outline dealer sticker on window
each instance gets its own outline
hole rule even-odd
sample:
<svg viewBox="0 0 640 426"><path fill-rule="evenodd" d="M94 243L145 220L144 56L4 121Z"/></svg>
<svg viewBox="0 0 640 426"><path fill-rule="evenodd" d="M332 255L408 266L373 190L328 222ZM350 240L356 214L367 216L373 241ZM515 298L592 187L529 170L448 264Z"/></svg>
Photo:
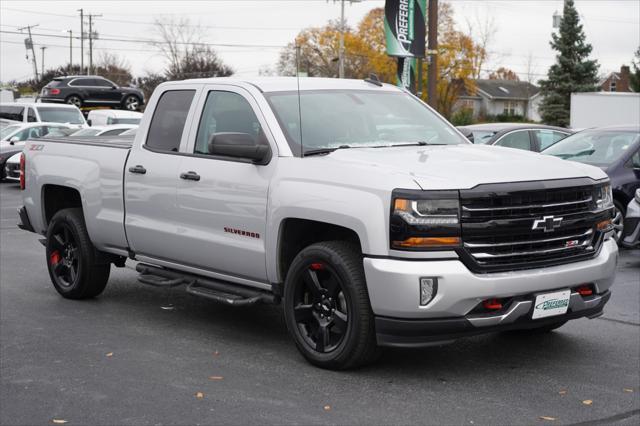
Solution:
<svg viewBox="0 0 640 426"><path fill-rule="evenodd" d="M563 290L563 291L541 294L537 296L534 303L534 307L532 315L532 319L535 319L553 316L565 314L568 309L570 297L570 290Z"/></svg>

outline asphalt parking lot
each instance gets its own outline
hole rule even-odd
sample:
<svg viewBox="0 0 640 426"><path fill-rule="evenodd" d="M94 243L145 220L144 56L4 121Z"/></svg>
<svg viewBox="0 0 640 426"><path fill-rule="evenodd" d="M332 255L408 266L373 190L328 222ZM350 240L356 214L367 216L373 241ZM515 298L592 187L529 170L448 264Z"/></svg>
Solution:
<svg viewBox="0 0 640 426"><path fill-rule="evenodd" d="M319 370L306 363L289 340L279 307L233 308L194 298L181 291L151 288L138 283L132 263L123 269L114 269L107 290L96 300L79 302L61 299L50 284L38 236L16 229L20 192L14 183L1 183L0 188L0 419L2 425L89 424L157 425L162 424L408 424L640 424L640 250L622 252L612 298L600 319L573 321L556 332L541 336L487 335L462 340L450 345L418 350L387 350L377 364L357 371L335 372Z"/></svg>

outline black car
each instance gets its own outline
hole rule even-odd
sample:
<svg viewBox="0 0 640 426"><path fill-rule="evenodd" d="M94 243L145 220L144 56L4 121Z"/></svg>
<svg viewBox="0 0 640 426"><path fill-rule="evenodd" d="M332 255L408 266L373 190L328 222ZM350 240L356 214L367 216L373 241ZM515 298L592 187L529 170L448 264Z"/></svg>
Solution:
<svg viewBox="0 0 640 426"><path fill-rule="evenodd" d="M133 111L139 110L144 103L144 95L142 91L136 88L128 87L119 87L114 83L100 76L68 76L55 78L42 89L40 96L41 102L55 102L72 104L80 108L84 106L107 106L125 109Z"/></svg>
<svg viewBox="0 0 640 426"><path fill-rule="evenodd" d="M481 144L501 146L539 152L560 140L573 133L571 130L563 128L550 126L526 123L487 123L465 126L459 126L458 128L469 140L475 144Z"/></svg>
<svg viewBox="0 0 640 426"><path fill-rule="evenodd" d="M616 239L620 238L624 227L623 222L628 204L634 197L636 191L640 186L640 126L617 126L585 130L570 136L545 150L543 153L565 159L584 163L600 167L605 171L610 178L616 212L614 223L616 230Z"/></svg>

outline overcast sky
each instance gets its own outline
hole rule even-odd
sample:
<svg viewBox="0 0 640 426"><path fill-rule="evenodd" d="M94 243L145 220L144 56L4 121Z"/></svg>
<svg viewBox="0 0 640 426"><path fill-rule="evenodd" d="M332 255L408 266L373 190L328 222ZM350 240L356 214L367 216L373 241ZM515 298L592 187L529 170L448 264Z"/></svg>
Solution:
<svg viewBox="0 0 640 426"><path fill-rule="evenodd" d="M33 76L32 64L25 59L24 35L6 33L28 25L40 25L33 29L39 70L41 58L40 46L45 46L45 67L67 64L69 59L69 42L67 29L79 36L80 22L78 9L83 8L85 13L102 14L94 19L94 27L103 39L95 42L94 59L102 52L116 53L125 58L136 76L149 71L160 72L164 66L164 61L154 48L140 39L158 38L151 24L154 18L178 17L190 19L192 23L206 26L206 42L224 45L216 48L223 60L242 76L256 75L261 68L275 65L280 47L291 41L301 28L319 26L339 17L340 4L331 0L251 1L222 1L214 0L192 1L55 1L1 0L0 9L0 81L27 79ZM497 31L490 47L493 58L486 68L493 69L502 65L524 74L528 56L533 57L535 79L541 78L554 60L554 53L549 46L553 13L562 10L562 0L506 0L494 1L472 0L441 0L452 4L459 29L466 29L468 23L490 16L494 18ZM594 46L592 57L599 61L601 74L620 69L621 64L629 64L640 42L640 0L577 0L576 4L584 25L588 42ZM384 0L371 0L346 6L347 23L354 27L371 8L384 6ZM79 62L79 40L74 40L74 62ZM129 41L114 41L107 38L129 39Z"/></svg>

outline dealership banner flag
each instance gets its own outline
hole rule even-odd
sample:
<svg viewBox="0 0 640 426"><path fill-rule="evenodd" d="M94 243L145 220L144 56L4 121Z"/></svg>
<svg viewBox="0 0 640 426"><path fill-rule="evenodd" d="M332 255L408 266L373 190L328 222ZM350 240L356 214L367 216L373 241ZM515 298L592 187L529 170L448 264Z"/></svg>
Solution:
<svg viewBox="0 0 640 426"><path fill-rule="evenodd" d="M404 88L414 91L416 82L416 58L408 58L398 57L397 78L397 85Z"/></svg>
<svg viewBox="0 0 640 426"><path fill-rule="evenodd" d="M386 0L385 5L385 16L384 23L386 43L386 50L388 55L399 57L425 57L425 18L426 4L427 0Z"/></svg>

